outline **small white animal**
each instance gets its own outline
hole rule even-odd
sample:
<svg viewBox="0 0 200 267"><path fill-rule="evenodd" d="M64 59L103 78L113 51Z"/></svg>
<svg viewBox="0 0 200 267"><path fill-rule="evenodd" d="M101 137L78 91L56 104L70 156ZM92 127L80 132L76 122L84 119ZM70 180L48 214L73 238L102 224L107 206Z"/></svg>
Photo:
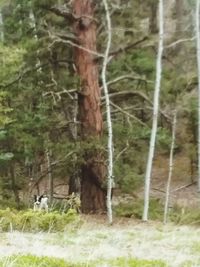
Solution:
<svg viewBox="0 0 200 267"><path fill-rule="evenodd" d="M47 213L48 211L48 197L46 195L42 195L40 196L34 195L34 211L38 211L45 210Z"/></svg>

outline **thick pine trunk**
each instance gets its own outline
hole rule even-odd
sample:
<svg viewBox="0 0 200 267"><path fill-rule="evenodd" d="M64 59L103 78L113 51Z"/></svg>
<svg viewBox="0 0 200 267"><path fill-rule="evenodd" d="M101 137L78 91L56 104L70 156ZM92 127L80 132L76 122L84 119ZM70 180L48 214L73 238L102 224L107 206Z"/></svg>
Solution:
<svg viewBox="0 0 200 267"><path fill-rule="evenodd" d="M81 135L82 141L88 143L92 140L94 142L99 140L102 134L103 126L103 122L100 104L101 93L100 93L98 69L95 62L96 42L96 26L94 18L94 1L90 0L73 0L73 15L77 18L74 23L74 30L80 47L74 47L74 56L77 72L80 78L80 91L78 97L79 115L79 119L81 123ZM82 167L81 180L81 200L82 210L84 213L99 212L104 212L106 209L106 190L105 185L106 169L104 165L104 156L97 148L90 152L86 150L84 156L84 163Z"/></svg>

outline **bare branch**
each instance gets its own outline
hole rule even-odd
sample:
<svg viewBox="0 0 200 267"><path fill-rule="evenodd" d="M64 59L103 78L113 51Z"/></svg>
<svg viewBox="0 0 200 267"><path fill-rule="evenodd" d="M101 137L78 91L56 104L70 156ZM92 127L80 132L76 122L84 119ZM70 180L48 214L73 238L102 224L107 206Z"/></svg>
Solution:
<svg viewBox="0 0 200 267"><path fill-rule="evenodd" d="M62 7L54 6L52 7L47 9L50 11L55 14L64 18L68 20L73 21L74 17L72 13L71 11L70 13L70 10L63 6Z"/></svg>
<svg viewBox="0 0 200 267"><path fill-rule="evenodd" d="M128 116L128 117L132 118L136 121L143 126L147 126L147 125L135 116L122 109L122 108L110 101L110 104L117 109L122 113Z"/></svg>
<svg viewBox="0 0 200 267"><path fill-rule="evenodd" d="M52 43L49 46L50 49L55 43L61 43L68 44L74 47L76 47L85 51L89 53L98 57L104 57L104 55L95 51L85 48L85 47L73 42L69 40L65 40L61 38L60 37L55 35L51 35L51 38L54 39Z"/></svg>
<svg viewBox="0 0 200 267"><path fill-rule="evenodd" d="M114 84L122 80L126 79L137 80L142 81L148 83L152 83L153 85L153 81L149 80L146 80L144 77L140 76L134 76L131 74L127 75L123 75L119 77L118 77L115 79L107 82L107 86L108 85Z"/></svg>
<svg viewBox="0 0 200 267"><path fill-rule="evenodd" d="M82 18L86 18L91 20L92 21L98 22L97 21L94 17L92 17L87 15L77 16L69 9L65 8L67 7L63 5L64 6L54 6L50 8L48 8L48 10L59 16L64 18L70 21L71 22L75 21L73 20L78 20Z"/></svg>
<svg viewBox="0 0 200 267"><path fill-rule="evenodd" d="M110 98L119 97L119 96L128 95L126 96L136 95L144 100L152 106L153 106L153 102L142 92L136 91L130 91L124 90L126 91L122 91L111 93L109 95ZM162 110L159 107L159 111L161 114L167 121L171 123L171 117ZM104 100L105 98L104 96L100 99Z"/></svg>
<svg viewBox="0 0 200 267"><path fill-rule="evenodd" d="M147 40L148 40L148 37L146 36L144 37L140 40L139 40L132 44L130 44L122 48L118 48L118 49L114 51L109 53L109 56L113 58L113 57L118 55L119 54L123 52L126 52L131 49L137 47L137 45L142 43Z"/></svg>
<svg viewBox="0 0 200 267"><path fill-rule="evenodd" d="M175 47L177 44L185 42L192 41L196 39L196 36L195 36L191 38L189 38L181 39L174 42L164 47L164 49L169 49L167 48Z"/></svg>

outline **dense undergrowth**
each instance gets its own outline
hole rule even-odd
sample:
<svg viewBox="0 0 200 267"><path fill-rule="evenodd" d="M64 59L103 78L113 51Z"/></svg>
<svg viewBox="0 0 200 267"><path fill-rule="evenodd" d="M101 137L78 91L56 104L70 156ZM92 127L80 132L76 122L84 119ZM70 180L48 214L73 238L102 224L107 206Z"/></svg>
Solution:
<svg viewBox="0 0 200 267"><path fill-rule="evenodd" d="M184 208L177 206L172 207L174 208L170 208L169 213L168 221L176 224L183 225L200 225L200 210L196 208ZM119 203L116 207L115 205L114 209L116 216L125 217L129 218L142 219L143 209L143 200L139 199L131 202L125 203ZM164 211L164 207L163 203L159 200L155 199L151 199L150 201L149 212L149 216L150 220L163 221Z"/></svg>
<svg viewBox="0 0 200 267"><path fill-rule="evenodd" d="M71 209L66 213L60 213L57 211L47 213L43 212L35 212L32 210L19 211L15 210L11 210L8 208L4 210L0 210L0 230L3 231L12 231L12 230L37 232L40 231L46 231L51 232L60 231L64 231L68 224L73 223L78 226L81 222L80 218L77 214L75 210Z"/></svg>
<svg viewBox="0 0 200 267"><path fill-rule="evenodd" d="M8 208L6 209L0 209L0 231L13 231L13 230L29 232L37 232L41 231L48 232L61 232L65 230L69 224L73 224L75 228L78 227L82 224L81 216L77 214L76 210L70 209L65 213L57 211L53 211L48 213L42 212L35 212L29 209L20 211L13 209ZM169 217L168 221L176 224L183 225L200 225L200 211L197 209L183 209L179 207L175 207L169 211ZM127 203L120 203L114 207L114 212L115 216L120 217L132 218L138 219L142 219L143 207L143 200L136 200L134 201L130 201ZM160 201L156 199L152 199L150 202L149 215L149 219L157 221L163 221L163 214L164 209L163 205Z"/></svg>

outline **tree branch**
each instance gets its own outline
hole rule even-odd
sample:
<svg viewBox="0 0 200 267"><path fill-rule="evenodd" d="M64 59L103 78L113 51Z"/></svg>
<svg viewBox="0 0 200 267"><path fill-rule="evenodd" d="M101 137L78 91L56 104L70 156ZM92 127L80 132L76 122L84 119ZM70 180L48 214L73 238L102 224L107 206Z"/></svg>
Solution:
<svg viewBox="0 0 200 267"><path fill-rule="evenodd" d="M118 91L120 92L110 93L109 96L110 98L115 97L119 97L125 95L129 96L136 95L141 98L147 102L152 106L153 106L153 102L143 93L138 91ZM171 123L171 117L164 112L163 110L159 109L159 110L161 114L167 121ZM104 96L100 98L103 100L106 98Z"/></svg>
<svg viewBox="0 0 200 267"><path fill-rule="evenodd" d="M108 86L116 83L120 81L125 79L136 80L142 81L147 83L151 83L153 84L154 82L150 80L146 80L145 78L138 76L134 76L131 74L127 74L129 75L123 75L119 77L118 77L115 79L107 82L107 84Z"/></svg>
<svg viewBox="0 0 200 267"><path fill-rule="evenodd" d="M122 48L118 48L118 49L114 51L109 53L109 56L113 58L113 57L118 55L119 54L123 52L126 52L131 49L136 47L137 45L142 43L147 40L148 40L148 37L146 36L144 37L140 40L139 40L132 44L130 44Z"/></svg>
<svg viewBox="0 0 200 267"><path fill-rule="evenodd" d="M128 116L128 117L132 118L136 121L143 126L147 126L147 125L135 116L122 109L122 108L110 101L110 104L117 109L122 113Z"/></svg>

